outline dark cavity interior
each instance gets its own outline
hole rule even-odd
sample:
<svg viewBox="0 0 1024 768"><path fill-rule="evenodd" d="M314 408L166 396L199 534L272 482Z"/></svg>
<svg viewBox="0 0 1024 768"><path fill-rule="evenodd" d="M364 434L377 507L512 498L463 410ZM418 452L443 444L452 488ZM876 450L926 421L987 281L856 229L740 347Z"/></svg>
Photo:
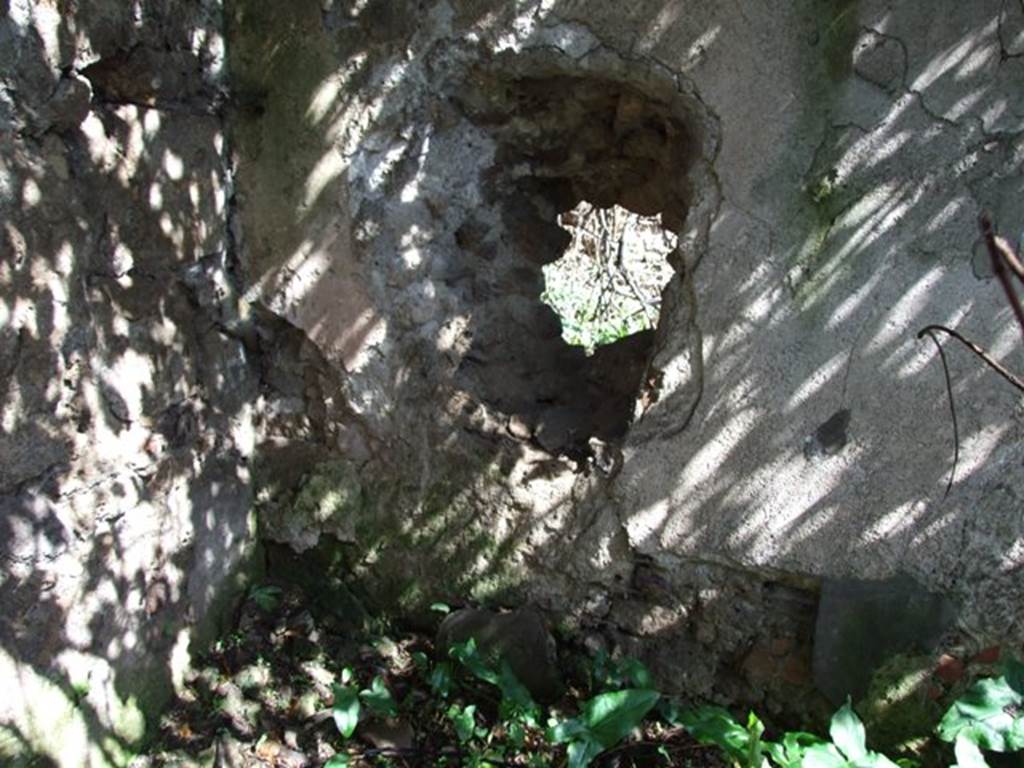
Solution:
<svg viewBox="0 0 1024 768"><path fill-rule="evenodd" d="M644 217L660 213L665 229L680 232L690 200L686 182L694 144L680 109L627 84L607 79L572 76L506 78L479 71L454 99L461 112L496 141L498 149L493 166L484 171L484 184L491 208L500 212L500 223L471 217L455 235L467 268L474 273L473 345L459 372L460 385L508 419L510 431L553 454L585 459L592 451L592 437L607 443L621 441L630 426L635 404L661 325L598 348L592 356L562 340L558 315L539 299L544 289L543 266L561 258L571 238L556 220L584 199L603 209L617 204ZM669 282L666 293L679 290L678 275Z"/></svg>

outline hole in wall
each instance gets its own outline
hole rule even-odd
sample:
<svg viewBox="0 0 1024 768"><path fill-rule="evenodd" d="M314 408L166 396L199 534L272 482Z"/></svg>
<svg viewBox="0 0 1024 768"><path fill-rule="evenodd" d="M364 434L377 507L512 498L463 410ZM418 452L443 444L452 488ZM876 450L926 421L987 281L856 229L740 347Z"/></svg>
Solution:
<svg viewBox="0 0 1024 768"><path fill-rule="evenodd" d="M583 200L573 210L561 214L557 221L570 235L571 241L562 258L543 267L545 289L541 298L559 317L563 339L568 345L582 347L589 357L599 347L657 327L661 306L661 295L673 273L666 257L677 247L678 236L663 228L660 215L642 216L617 205L610 208L601 208Z"/></svg>
<svg viewBox="0 0 1024 768"><path fill-rule="evenodd" d="M457 373L458 384L509 420L509 431L553 454L580 459L590 456L594 439L618 443L627 433L657 334L662 298L681 288L667 259L690 208L689 172L696 159L698 144L674 87L655 95L636 85L610 78L559 74L542 77L511 76L495 71L476 71L452 100L458 110L496 145L492 164L481 175L487 210L469 215L455 234L466 272L474 275L472 344ZM599 298L603 281L607 287L605 299L594 299L618 311L585 312L581 330L579 313L559 302L583 283L594 282ZM568 296L569 304L590 299Z"/></svg>

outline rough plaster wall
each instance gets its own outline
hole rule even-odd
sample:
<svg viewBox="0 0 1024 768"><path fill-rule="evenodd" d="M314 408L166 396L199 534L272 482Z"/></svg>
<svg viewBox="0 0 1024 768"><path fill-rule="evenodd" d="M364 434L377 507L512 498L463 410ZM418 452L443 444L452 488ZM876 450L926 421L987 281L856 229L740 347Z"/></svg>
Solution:
<svg viewBox="0 0 1024 768"><path fill-rule="evenodd" d="M0 756L27 750L69 766L120 763L183 675L190 651L215 633L232 581L253 544L248 464L254 445L251 408L257 390L234 297L232 239L228 226L231 185L225 132L218 112L225 69L221 11L217 2L61 3L10 0L0 11L0 515L0 672L5 692L0 703Z"/></svg>
<svg viewBox="0 0 1024 768"><path fill-rule="evenodd" d="M1024 225L1022 161L1024 107L1018 87L1024 63L1012 50L1019 45L1024 12L1017 2L950 5L946 14L902 4L846 3L829 13L750 21L759 32L743 61L779 64L724 81L722 73L750 33L724 30L688 73L723 125L722 152L715 167L724 195L695 283L703 353L702 399L684 436L668 442L642 425L633 434L622 475L625 521L633 546L651 554L698 555L708 553L746 567L771 567L804 574L879 578L904 569L925 585L965 600L964 620L973 630L1021 638L1021 513L1019 475L1021 409L1014 391L958 349L950 352L963 446L957 485L947 500L942 497L951 464L951 431L936 350L915 334L932 321L958 327L1017 371L1023 367L1019 336L995 281L976 277L977 214L985 206L1015 240ZM747 126L769 115L764 132ZM664 358L665 379L676 364ZM668 49L650 50L670 62Z"/></svg>
<svg viewBox="0 0 1024 768"><path fill-rule="evenodd" d="M465 2L294 3L283 9L238 1L231 16L235 83L252 101L236 122L249 296L304 330L342 380L331 406L348 412L331 460L289 493L274 485L266 534L305 550L329 531L369 589L401 603L468 590L477 597L529 597L646 654L673 682L693 691L804 684L816 584L828 577L880 578L900 570L963 601L963 628L988 637L1020 640L1021 558L1020 407L1012 391L958 350L950 352L963 439L958 484L943 498L952 456L947 404L934 348L915 339L917 329L936 320L957 325L1019 371L1024 360L997 285L973 261L978 210L987 206L1009 232L1022 227L1022 9L1019 2L935 3L807 2L775 8L739 2ZM508 109L518 78L550 78L572 109L582 109L565 77L639 90L648 109L673 111L697 139L675 165L682 197L655 200L682 238L632 429L621 444L592 445L589 459L543 443L544 427L494 398L466 366L507 366L527 336L531 359L542 362L550 333L538 319L530 258L551 251L547 225L564 202L550 180L567 177L554 160L507 152L509 140L544 143L544 112ZM298 489L342 489L325 508ZM476 354L481 337L492 343L490 360Z"/></svg>

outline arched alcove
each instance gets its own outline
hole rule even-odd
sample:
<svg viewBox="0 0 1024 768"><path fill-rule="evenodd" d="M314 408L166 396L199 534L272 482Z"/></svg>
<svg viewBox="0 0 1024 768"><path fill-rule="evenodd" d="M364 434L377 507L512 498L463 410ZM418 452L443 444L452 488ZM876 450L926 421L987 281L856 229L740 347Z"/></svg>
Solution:
<svg viewBox="0 0 1024 768"><path fill-rule="evenodd" d="M590 454L590 440L619 441L628 429L656 336L661 289L677 291L680 285L666 266L647 282L656 283L655 296L642 303L646 322L601 339L606 343L579 345L564 337L565 322L550 305L544 273L580 243L572 229L585 226L585 211L615 211L620 220L605 233L590 233L606 247L623 250L630 229L656 221L661 231L662 249L647 254L648 269L666 261L689 210L688 172L694 160L695 137L680 106L620 80L596 76L505 77L491 72L477 75L456 98L457 107L497 144L493 165L483 173L485 194L498 215L498 228L472 217L455 233L466 267L474 276L472 344L458 373L459 384L494 410L508 417L519 437L528 437L547 452L580 458ZM594 220L610 222L611 214L597 214ZM632 279L623 271L622 284L627 287Z"/></svg>

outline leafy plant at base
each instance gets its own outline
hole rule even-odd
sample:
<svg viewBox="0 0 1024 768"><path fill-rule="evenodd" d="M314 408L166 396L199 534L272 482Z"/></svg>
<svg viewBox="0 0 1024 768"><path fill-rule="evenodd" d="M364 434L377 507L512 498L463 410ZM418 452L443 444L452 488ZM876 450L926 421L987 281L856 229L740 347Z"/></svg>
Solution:
<svg viewBox="0 0 1024 768"><path fill-rule="evenodd" d="M958 765L962 768L977 768L988 765L981 750L997 752L1013 752L1024 749L1024 664L1011 660L1006 664L1003 676L976 681L961 697L956 700L944 716L936 731L941 740L953 743Z"/></svg>
<svg viewBox="0 0 1024 768"><path fill-rule="evenodd" d="M718 745L725 752L735 766L742 766L750 768L760 768L767 762L763 756L764 746L761 737L764 731L764 725L753 712L749 714L746 728L742 725L726 710L720 707L706 706L693 711L681 713L670 718L670 722L683 726L693 737L702 743Z"/></svg>
<svg viewBox="0 0 1024 768"><path fill-rule="evenodd" d="M525 686L520 682L505 659L499 659L496 669L485 661L478 649L474 640L471 638L465 642L453 645L449 650L449 655L479 680L497 687L501 693L501 701L499 713L502 720L510 722L518 722L531 727L538 727L540 716L540 709Z"/></svg>
<svg viewBox="0 0 1024 768"><path fill-rule="evenodd" d="M655 686L651 674L643 664L636 659L628 657L620 659L614 659L603 649L598 651L593 660L591 676L591 684L594 690L620 689L629 687L653 690Z"/></svg>
<svg viewBox="0 0 1024 768"><path fill-rule="evenodd" d="M379 716L388 717L396 717L398 713L398 708L396 703L381 677L377 675L372 682L370 688L360 691L359 696L369 709Z"/></svg>
<svg viewBox="0 0 1024 768"><path fill-rule="evenodd" d="M645 689L628 689L599 695L583 703L582 712L578 717L553 724L549 732L549 737L555 744L568 743L568 768L583 768L602 752L615 746L633 731L658 702L660 695L657 691Z"/></svg>
<svg viewBox="0 0 1024 768"><path fill-rule="evenodd" d="M448 718L454 726L457 738L460 744L466 744L476 736L481 734L477 733L475 717L476 709L476 705L469 705L462 707L456 704L452 704L449 708L446 714Z"/></svg>
<svg viewBox="0 0 1024 768"><path fill-rule="evenodd" d="M765 768L772 764L784 768L897 768L898 764L881 754L867 750L866 734L863 724L848 701L832 718L829 731L832 741L828 742L812 734L803 732L786 732L778 743L763 741L764 725L754 713L749 713L746 727L742 726L727 710L719 707L705 707L678 715L677 722L688 730L699 742L716 744L724 750L736 768Z"/></svg>
<svg viewBox="0 0 1024 768"><path fill-rule="evenodd" d="M853 710L849 701L833 715L829 731L833 743L824 742L809 746L805 749L803 759L801 764L813 768L843 768L847 766L854 768L897 768L897 764L884 755L868 750L866 744L866 732L862 722Z"/></svg>
<svg viewBox="0 0 1024 768"><path fill-rule="evenodd" d="M352 683L354 679L354 674L351 668L344 668L341 674L341 685L333 685L334 702L332 706L332 716L340 734L346 740L352 737L359 722L362 708L361 703L365 702L368 709L376 715L384 717L397 717L399 708L380 675L373 679L369 688L359 691Z"/></svg>
<svg viewBox="0 0 1024 768"><path fill-rule="evenodd" d="M249 593L249 597L264 613L272 613L278 606L283 593L280 587L272 585L254 586Z"/></svg>
<svg viewBox="0 0 1024 768"><path fill-rule="evenodd" d="M332 715L337 728L344 739L350 739L359 723L360 707L359 697L356 689L349 685L353 677L353 671L349 668L345 668L341 675L341 685L335 684L332 688L334 695L334 702L332 708Z"/></svg>

